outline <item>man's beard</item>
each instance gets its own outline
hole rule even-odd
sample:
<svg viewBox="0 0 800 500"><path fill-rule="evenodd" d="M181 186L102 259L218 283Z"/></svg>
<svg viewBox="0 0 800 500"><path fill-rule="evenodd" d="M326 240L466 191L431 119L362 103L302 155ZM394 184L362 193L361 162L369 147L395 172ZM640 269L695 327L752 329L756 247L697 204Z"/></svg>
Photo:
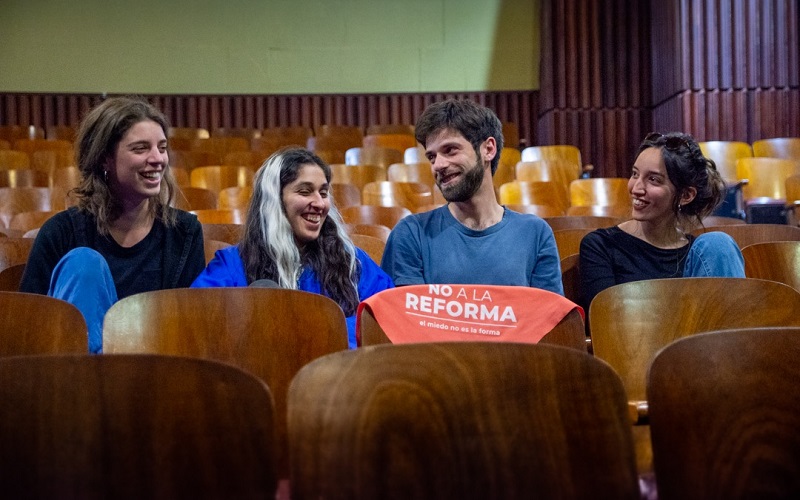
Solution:
<svg viewBox="0 0 800 500"><path fill-rule="evenodd" d="M462 179L456 184L443 188L438 175L436 181L438 186L442 192L443 197L449 202L464 202L469 200L479 189L483 181L483 168L479 158L475 165L470 169L464 172Z"/></svg>

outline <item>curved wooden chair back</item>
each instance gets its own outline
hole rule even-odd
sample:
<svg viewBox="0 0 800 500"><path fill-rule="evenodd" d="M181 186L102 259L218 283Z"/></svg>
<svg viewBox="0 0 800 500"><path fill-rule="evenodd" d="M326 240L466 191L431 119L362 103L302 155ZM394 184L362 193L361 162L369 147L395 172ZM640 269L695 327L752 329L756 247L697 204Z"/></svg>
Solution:
<svg viewBox="0 0 800 500"><path fill-rule="evenodd" d="M31 157L26 153L21 151L11 150L0 150L0 169L21 169L30 168L31 164Z"/></svg>
<svg viewBox="0 0 800 500"><path fill-rule="evenodd" d="M585 206L590 205L613 206L626 206L630 211L631 203L631 199L628 190L628 179L622 178L592 178L590 179L578 179L570 183L570 196L571 206Z"/></svg>
<svg viewBox="0 0 800 500"><path fill-rule="evenodd" d="M328 124L322 124L316 131L315 137L330 137L347 138L355 140L360 144L364 135L364 129L359 126Z"/></svg>
<svg viewBox="0 0 800 500"><path fill-rule="evenodd" d="M712 227L726 225L743 225L747 223L745 220L732 217L722 216L709 215L702 219L702 225L705 227Z"/></svg>
<svg viewBox="0 0 800 500"><path fill-rule="evenodd" d="M529 205L523 204L505 204L505 207L510 210L520 213L534 214L542 218L550 218L562 215L564 213L559 208L547 205L543 205L533 204Z"/></svg>
<svg viewBox="0 0 800 500"><path fill-rule="evenodd" d="M75 143L77 130L75 126L67 125L52 125L45 128L45 137L50 140L56 139L69 141Z"/></svg>
<svg viewBox="0 0 800 500"><path fill-rule="evenodd" d="M0 291L18 292L19 288L26 265L27 264L17 264L8 267L0 271Z"/></svg>
<svg viewBox="0 0 800 500"><path fill-rule="evenodd" d="M714 161L718 171L727 183L734 183L738 181L736 164L739 158L753 157L753 150L749 143L734 141L705 141L698 144L704 156Z"/></svg>
<svg viewBox="0 0 800 500"><path fill-rule="evenodd" d="M579 254L572 254L561 259L560 263L562 275L562 283L564 290L564 297L578 304L582 299L582 295L579 263L580 259Z"/></svg>
<svg viewBox="0 0 800 500"><path fill-rule="evenodd" d="M378 237L362 234L355 233L350 235L350 237L356 247L360 248L366 252L371 259L379 265L380 265L386 242Z"/></svg>
<svg viewBox="0 0 800 500"><path fill-rule="evenodd" d="M746 200L763 197L786 200L786 179L791 176L800 174L800 159L796 160L773 158L754 157L752 158L742 158L737 161L737 174L740 179L747 179L747 183L742 187L743 195Z"/></svg>
<svg viewBox="0 0 800 500"><path fill-rule="evenodd" d="M635 422L646 421L646 377L648 369L658 351L679 338L717 329L747 327L800 325L800 293L782 283L746 278L675 278L632 282L614 286L599 293L591 303L588 316L594 355L610 364L621 377L630 401L631 419ZM638 466L641 472L652 471L652 451L648 426L638 426L634 433Z"/></svg>
<svg viewBox="0 0 800 500"><path fill-rule="evenodd" d="M217 209L217 194L213 191L209 189L189 186L183 186L176 192L174 202L175 207L188 211L191 210L196 210Z"/></svg>
<svg viewBox="0 0 800 500"><path fill-rule="evenodd" d="M800 201L800 175L792 175L787 177L785 181L785 185L786 199L789 204L795 204L795 202Z"/></svg>
<svg viewBox="0 0 800 500"><path fill-rule="evenodd" d="M146 498L267 498L275 495L277 483L273 431L274 410L268 387L254 376L234 367L206 360L151 355L123 356L55 355L0 359L0 378L11 383L0 383L0 459L5 463L0 485L12 497Z"/></svg>
<svg viewBox="0 0 800 500"><path fill-rule="evenodd" d="M51 211L51 192L50 188L44 187L19 187L15 188L7 187L0 187L0 218L4 227L8 227L11 217L15 214L23 212L38 211Z"/></svg>
<svg viewBox="0 0 800 500"><path fill-rule="evenodd" d="M592 229L606 228L615 226L624 220L614 217L595 216L587 215L585 216L568 216L548 217L544 219L550 226L554 232L567 229L581 229L585 228Z"/></svg>
<svg viewBox="0 0 800 500"><path fill-rule="evenodd" d="M0 126L0 138L9 142L12 143L18 139L27 138L45 138L44 130L41 127L32 125L27 126L21 125L6 125L4 126Z"/></svg>
<svg viewBox="0 0 800 500"><path fill-rule="evenodd" d="M211 130L210 137L236 137L243 138L249 141L250 140L261 136L261 130L253 127L219 127Z"/></svg>
<svg viewBox="0 0 800 500"><path fill-rule="evenodd" d="M222 209L237 209L246 211L250 203L253 192L253 186L237 186L235 187L229 187L221 189L218 195L217 208Z"/></svg>
<svg viewBox="0 0 800 500"><path fill-rule="evenodd" d="M54 172L60 169L70 167L76 167L75 153L71 150L42 150L36 151L31 154L31 168L44 172L52 177Z"/></svg>
<svg viewBox="0 0 800 500"><path fill-rule="evenodd" d="M36 139L29 139L19 139L13 142L13 150L25 152L30 156L36 151L67 151L72 152L73 148L73 144L71 141L63 140L51 140L38 138Z"/></svg>
<svg viewBox="0 0 800 500"><path fill-rule="evenodd" d="M595 230L594 228L574 228L570 229L561 229L553 232L560 258L563 259L571 255L578 254L580 250L580 243L585 235Z"/></svg>
<svg viewBox="0 0 800 500"><path fill-rule="evenodd" d="M50 187L50 177L47 172L28 168L21 169L0 169L0 187L9 187L13 188L22 187Z"/></svg>
<svg viewBox="0 0 800 500"><path fill-rule="evenodd" d="M397 163L390 165L387 171L387 180L397 182L416 182L426 184L432 188L435 183L431 165L428 161L423 163Z"/></svg>
<svg viewBox="0 0 800 500"><path fill-rule="evenodd" d="M190 173L190 183L192 187L196 187L208 189L215 193L219 193L221 189L228 187L239 187L252 186L253 184L255 173L253 169L249 167L231 166L206 166L193 169Z"/></svg>
<svg viewBox="0 0 800 500"><path fill-rule="evenodd" d="M179 187L190 186L190 178L188 170L182 167L170 167L170 170L174 179L176 183Z"/></svg>
<svg viewBox="0 0 800 500"><path fill-rule="evenodd" d="M719 231L723 232L731 236L736 242L740 249L752 244L776 241L800 241L800 227L792 226L781 224L736 224L734 225L708 226L691 231L693 235L698 236L704 232Z"/></svg>
<svg viewBox="0 0 800 500"><path fill-rule="evenodd" d="M674 278L639 281L616 285L599 293L590 305L589 318L595 356L605 360L620 374L631 400L645 400L646 372L657 351L679 338L702 332L727 328L800 325L800 293L785 284L765 280L746 278Z"/></svg>
<svg viewBox="0 0 800 500"><path fill-rule="evenodd" d="M366 146L362 147L356 147L348 149L345 153L345 164L350 165L359 165L364 164L377 165L387 169L389 165L396 163L401 163L403 160L403 150L376 146Z"/></svg>
<svg viewBox="0 0 800 500"><path fill-rule="evenodd" d="M57 169L52 172L51 176L51 198L52 208L57 210L64 209L77 203L76 199L69 193L73 188L78 187L81 181L81 173L77 167L72 166ZM175 170L173 169L173 175L175 175Z"/></svg>
<svg viewBox="0 0 800 500"><path fill-rule="evenodd" d="M376 224L385 226L391 229L404 217L412 213L408 208L398 206L388 207L373 205L360 205L356 206L346 207L340 210L344 222L348 224Z"/></svg>
<svg viewBox="0 0 800 500"><path fill-rule="evenodd" d="M196 168L204 166L212 166L220 163L221 159L216 153L205 151L177 150L170 149L169 154L170 162L170 166L178 168L183 168L190 172Z"/></svg>
<svg viewBox="0 0 800 500"><path fill-rule="evenodd" d="M420 206L428 205L433 203L433 194L430 186L422 183L414 182L402 182L381 181L367 183L362 190L362 204L367 205L390 206L399 206L407 208L413 212Z"/></svg>
<svg viewBox="0 0 800 500"><path fill-rule="evenodd" d="M246 216L246 211L241 209L202 209L200 210L194 210L190 211L197 216L201 224L244 224Z"/></svg>
<svg viewBox="0 0 800 500"><path fill-rule="evenodd" d="M265 160L272 152L268 153L266 150L257 150L253 151L235 151L227 153L223 158L223 165L233 165L251 167L254 171L258 170Z"/></svg>
<svg viewBox="0 0 800 500"><path fill-rule="evenodd" d="M212 137L204 139L192 139L189 145L189 151L201 151L215 154L217 158L222 159L228 153L234 151L246 151L250 150L250 140L239 137Z"/></svg>
<svg viewBox="0 0 800 500"><path fill-rule="evenodd" d="M516 176L515 169L517 164L521 158L519 150L511 148L504 148L500 153L500 157L498 161L498 165L493 177L493 185L495 190L499 190L502 185L516 180Z"/></svg>
<svg viewBox="0 0 800 500"><path fill-rule="evenodd" d="M346 164L332 164L330 167L332 172L331 181L333 183L351 184L357 187L361 193L365 185L371 182L386 181L386 168L373 164L344 165Z"/></svg>
<svg viewBox="0 0 800 500"><path fill-rule="evenodd" d="M260 136L264 138L274 137L287 141L287 145L294 144L304 147L308 138L313 136L313 131L310 127L299 125L295 126L283 126L267 127L260 131Z"/></svg>
<svg viewBox="0 0 800 500"><path fill-rule="evenodd" d="M11 148L11 144L10 142L6 140L0 139L0 150L10 150Z"/></svg>
<svg viewBox="0 0 800 500"><path fill-rule="evenodd" d="M547 205L557 208L563 214L567 207L564 203L563 197L560 194L558 185L553 182L535 182L513 181L501 185L498 192L498 200L500 204Z"/></svg>
<svg viewBox="0 0 800 500"><path fill-rule="evenodd" d="M13 215L9 223L9 236L21 237L28 231L32 229L39 228L48 220L53 216L60 212L56 211L33 211L31 212L23 212Z"/></svg>
<svg viewBox="0 0 800 500"><path fill-rule="evenodd" d="M623 205L619 205L603 206L599 205L573 206L568 207L566 211L566 216L583 216L606 217L611 217L617 219L621 222L630 219L632 215L632 204L629 202Z"/></svg>
<svg viewBox="0 0 800 500"><path fill-rule="evenodd" d="M752 144L754 156L759 157L765 157L800 160L800 138L793 137L787 138L770 138L756 141Z"/></svg>
<svg viewBox="0 0 800 500"><path fill-rule="evenodd" d="M255 165L256 169L271 155L282 148L293 147L305 147L309 138L289 137L284 137L273 135L269 135L251 139L251 150L257 154L254 156L260 156L260 162ZM254 161L256 161L254 157L250 158Z"/></svg>
<svg viewBox="0 0 800 500"><path fill-rule="evenodd" d="M286 454L286 392L291 379L301 367L320 356L348 348L348 335L343 312L335 302L325 296L294 290L244 287L240 288L171 289L137 294L120 300L110 308L105 317L103 329L104 353L154 353L197 357L227 362L248 371L265 381L272 391L275 403L279 477L288 477L288 458Z"/></svg>
<svg viewBox="0 0 800 500"><path fill-rule="evenodd" d="M416 146L417 142L413 134L401 133L381 133L369 134L369 133L363 137L363 147L381 147L394 149L403 152L407 149Z"/></svg>
<svg viewBox="0 0 800 500"><path fill-rule="evenodd" d="M579 148L571 145L549 145L545 146L533 146L522 149L520 161L529 162L540 160L565 160L575 165L576 174L580 172L582 167L582 163L581 154Z"/></svg>
<svg viewBox="0 0 800 500"><path fill-rule="evenodd" d="M204 128L194 127L170 127L168 130L168 139L179 138L193 139L198 138L209 138L210 134L208 130Z"/></svg>
<svg viewBox="0 0 800 500"><path fill-rule="evenodd" d="M0 238L0 271L13 265L26 263L34 242L33 238L13 237Z"/></svg>
<svg viewBox="0 0 800 500"><path fill-rule="evenodd" d="M776 281L790 286L796 290L800 291L800 241L781 241L752 244L741 249L745 264L746 277Z"/></svg>
<svg viewBox="0 0 800 500"><path fill-rule="evenodd" d="M425 148L420 145L416 145L418 146L411 148L407 148L404 152L404 157L403 162L407 164L422 163L426 163L430 165L425 153Z"/></svg>
<svg viewBox="0 0 800 500"><path fill-rule="evenodd" d="M52 176L54 172L60 169L70 167L76 167L76 162L73 150L40 150L31 153L31 168L42 171Z"/></svg>
<svg viewBox="0 0 800 500"><path fill-rule="evenodd" d="M371 125L366 128L366 135L387 134L397 134L414 136L416 126L408 124L374 124L376 125Z"/></svg>
<svg viewBox="0 0 800 500"><path fill-rule="evenodd" d="M345 163L345 152L352 148L361 147L363 138L362 133L358 132L351 135L347 134L343 135L319 135L308 138L305 147L324 159L329 163ZM326 152L324 158L322 152ZM328 158L335 158L335 160Z"/></svg>
<svg viewBox="0 0 800 500"><path fill-rule="evenodd" d="M227 242L209 239L204 239L204 250L206 265L214 258L216 251L232 246L231 244Z"/></svg>
<svg viewBox="0 0 800 500"><path fill-rule="evenodd" d="M244 230L244 226L240 224L206 223L202 223L202 228L204 240L207 239L227 242L233 245L238 244L242 237Z"/></svg>
<svg viewBox="0 0 800 500"><path fill-rule="evenodd" d="M370 236L378 239L386 243L391 232L389 228L385 226L377 224L346 224L345 228L348 234L352 236L355 235L361 235Z"/></svg>
<svg viewBox="0 0 800 500"><path fill-rule="evenodd" d="M638 487L625 408L625 396L620 381L607 365L581 352L559 347L475 342L377 346L329 355L304 367L293 380L289 393L289 411L292 493L301 498L503 498L593 498L638 498Z"/></svg>
<svg viewBox="0 0 800 500"><path fill-rule="evenodd" d="M355 185L346 183L332 182L329 186L336 207L340 209L345 207L359 205L361 204L361 190Z"/></svg>
<svg viewBox="0 0 800 500"><path fill-rule="evenodd" d="M44 295L11 291L0 291L0 357L64 353L88 353L87 327L82 314L76 307L65 301Z"/></svg>
<svg viewBox="0 0 800 500"><path fill-rule="evenodd" d="M655 358L649 372L648 391L655 468L659 499L724 498L793 498L800 489L800 414L796 411L800 400L800 370L796 362L800 352L800 327L744 329L713 332L679 340L663 349Z"/></svg>
<svg viewBox="0 0 800 500"><path fill-rule="evenodd" d="M530 162L519 162L516 166L516 180L529 182L546 181L554 182L560 186L562 193L565 207L569 205L569 186L571 182L579 178L578 171L573 163L562 159L554 159L552 160L538 160Z"/></svg>

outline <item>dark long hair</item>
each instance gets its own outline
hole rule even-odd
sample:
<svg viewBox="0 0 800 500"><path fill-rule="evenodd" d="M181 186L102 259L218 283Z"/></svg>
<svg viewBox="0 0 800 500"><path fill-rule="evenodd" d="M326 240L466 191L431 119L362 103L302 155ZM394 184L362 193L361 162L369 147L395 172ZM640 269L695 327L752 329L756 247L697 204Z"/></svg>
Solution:
<svg viewBox="0 0 800 500"><path fill-rule="evenodd" d="M666 134L652 133L647 136L640 146L637 155L646 149L654 147L660 149L669 180L676 187L676 194L672 204L672 210L679 222L685 222L687 218L692 226L701 223L702 218L710 215L723 199L725 190L725 184L712 159L704 157L699 146L691 135L675 132ZM696 195L692 201L682 206L680 204L681 196L686 189L691 187L696 188Z"/></svg>
<svg viewBox="0 0 800 500"><path fill-rule="evenodd" d="M260 279L270 279L278 283L282 288L297 289L297 281L303 268L311 267L322 285L322 292L340 305L346 315L353 315L359 302L357 285L360 272L359 262L356 258L355 247L346 232L340 215L332 199L318 239L306 244L302 253L298 249L290 224L286 217L282 196L283 188L297 179L300 169L307 164L316 165L324 172L327 182L331 182L331 169L324 161L309 151L301 148L289 148L277 152L268 158L256 173L252 198L249 204L242 241L238 248L243 261L248 284Z"/></svg>

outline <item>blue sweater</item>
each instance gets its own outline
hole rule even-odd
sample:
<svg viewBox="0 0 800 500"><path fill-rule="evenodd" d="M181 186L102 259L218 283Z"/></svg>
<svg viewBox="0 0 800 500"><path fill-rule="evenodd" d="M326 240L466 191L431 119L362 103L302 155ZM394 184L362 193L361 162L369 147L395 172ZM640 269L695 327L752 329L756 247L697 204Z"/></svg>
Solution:
<svg viewBox="0 0 800 500"><path fill-rule="evenodd" d="M215 257L211 260L206 268L194 281L191 286L199 288L210 287L244 287L248 286L243 262L240 256L238 246L231 246L216 252ZM356 248L356 258L360 262L361 270L358 285L358 292L359 300L363 300L382 290L395 287L393 282L363 250ZM302 291L323 294L321 285L315 273L309 268L305 268L298 281L298 289ZM356 317L353 315L346 318L348 333L348 342L351 349L356 348L356 338L355 331Z"/></svg>

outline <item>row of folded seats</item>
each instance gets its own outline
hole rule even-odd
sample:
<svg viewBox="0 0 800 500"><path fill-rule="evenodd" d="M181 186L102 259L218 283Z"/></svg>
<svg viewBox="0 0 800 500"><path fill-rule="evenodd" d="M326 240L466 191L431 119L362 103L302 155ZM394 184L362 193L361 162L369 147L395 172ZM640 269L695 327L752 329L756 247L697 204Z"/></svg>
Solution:
<svg viewBox="0 0 800 500"><path fill-rule="evenodd" d="M800 292L779 282L750 278L682 278L627 283L601 291L587 312L593 356L586 352L583 316L571 306L561 309L563 319L546 327L519 307L512 343L499 336L463 334L460 343L420 342L418 316L399 314L409 294L451 296L427 286L392 288L367 300L359 315L361 347L349 352L343 312L325 296L289 290L241 288L177 289L143 293L124 298L110 309L104 323L104 355L86 356L86 325L76 308L55 298L0 291L0 315L6 334L0 337L0 455L5 466L0 481L10 494L51 496L70 490L75 496L100 495L245 497L254 496L360 498L531 498L634 498L655 493L662 498L791 497L800 488L799 375L795 361L800 352ZM473 285L463 300L491 293L496 305L548 302L547 291ZM435 329L428 325L426 334L436 340Z"/></svg>

